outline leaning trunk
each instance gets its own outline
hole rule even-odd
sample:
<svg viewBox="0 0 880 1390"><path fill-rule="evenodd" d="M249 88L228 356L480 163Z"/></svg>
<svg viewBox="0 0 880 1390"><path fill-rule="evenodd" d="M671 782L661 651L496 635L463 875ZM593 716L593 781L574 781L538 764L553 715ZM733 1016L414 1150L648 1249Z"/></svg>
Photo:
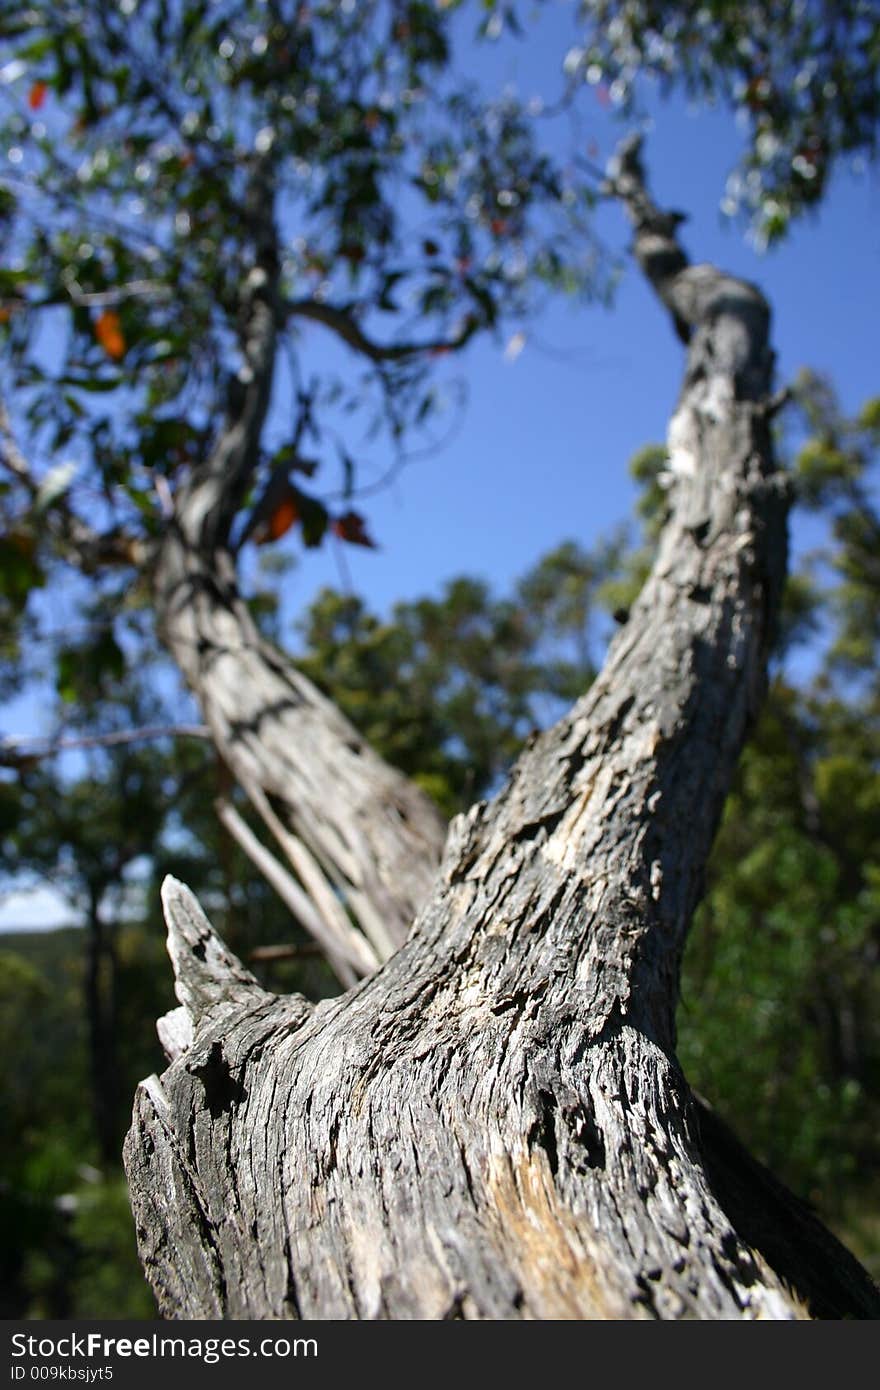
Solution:
<svg viewBox="0 0 880 1390"><path fill-rule="evenodd" d="M230 531L258 469L260 440L271 397L281 305L271 168L254 174L251 198L255 264L241 289L242 367L230 386L227 414L211 453L177 494L154 570L154 604L162 639L197 698L218 751L273 838L275 856L229 807L221 807L227 826L281 892L298 921L318 940L344 984L372 972L403 940L435 874L445 827L435 807L419 789L382 761L339 711L297 670L291 660L262 639L238 589Z"/></svg>
<svg viewBox="0 0 880 1390"><path fill-rule="evenodd" d="M403 940L436 870L443 841L443 821L428 798L382 760L344 717L298 670L290 659L262 639L237 589L231 555L224 551L204 552L199 544L173 532L164 545L157 573L157 606L165 643L196 695L218 751L269 831L275 849L274 870L285 876L289 907L300 922L321 944L344 984L372 972ZM227 806L220 811L243 840L247 832ZM243 847L255 856L269 854L247 838ZM186 498L180 509L185 520Z"/></svg>
<svg viewBox="0 0 880 1390"><path fill-rule="evenodd" d="M593 687L558 726L532 740L499 797L453 822L439 874L409 938L378 974L320 1006L267 994L221 944L187 890L169 880L164 899L180 1006L160 1027L172 1066L140 1087L125 1152L142 1258L164 1314L183 1318L729 1318L878 1315L877 1292L855 1261L696 1103L676 1062L674 1016L680 960L714 830L734 766L764 689L765 663L785 570L785 501L773 465L769 418L772 362L767 305L755 287L687 262L675 238L675 220L656 209L644 188L637 145L622 151L613 181L635 224L637 256L689 343L684 388L669 432L669 516L652 574Z"/></svg>

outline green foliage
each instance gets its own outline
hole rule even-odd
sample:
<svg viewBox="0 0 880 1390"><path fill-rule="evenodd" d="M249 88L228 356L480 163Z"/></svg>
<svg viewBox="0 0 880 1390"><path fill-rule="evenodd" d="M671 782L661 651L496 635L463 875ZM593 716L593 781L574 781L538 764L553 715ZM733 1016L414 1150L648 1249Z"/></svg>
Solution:
<svg viewBox="0 0 880 1390"><path fill-rule="evenodd" d="M0 1308L4 1317L22 1316L22 1289L26 1266L33 1253L41 1251L46 1262L61 1267L67 1252L56 1200L76 1176L77 1166L90 1151L89 1121L84 1120L81 1100L85 1089L82 1014L75 997L76 981L68 940L48 957L46 941L36 941L39 957L31 949L31 939L6 937L0 963L0 1036L5 1056L16 1061L4 1069L0 1110L0 1211L4 1232L0 1268Z"/></svg>
<svg viewBox="0 0 880 1390"><path fill-rule="evenodd" d="M821 509L831 517L831 545L813 558L813 567L828 579L826 600L836 628L828 654L827 679L844 676L866 682L874 689L870 709L874 721L880 711L880 681L878 677L880 650L880 523L876 502L876 482L870 473L880 452L880 398L868 400L854 418L845 417L828 382L807 371L798 380L796 393L803 420L811 435L795 457L794 482L798 498L811 510Z"/></svg>
<svg viewBox="0 0 880 1390"><path fill-rule="evenodd" d="M786 5L705 0L698 4L660 0L581 0L577 8L583 36L564 61L572 84L587 83L627 115L637 109L646 78L655 80L665 93L682 89L690 98L732 108L747 138L740 166L729 176L723 207L730 214L744 209L762 243L774 242L785 235L791 221L821 200L836 162L844 155L875 155L877 123L880 118L880 14L873 0L834 0L834 4L804 2Z"/></svg>
<svg viewBox="0 0 880 1390"><path fill-rule="evenodd" d="M774 686L758 729L742 761L710 865L708 890L692 933L683 977L680 1051L685 1068L695 1085L717 1102L759 1155L792 1185L836 1216L844 1193L865 1180L877 1164L880 1067L880 984L872 967L876 951L878 912L877 876L880 859L880 782L876 743L872 762L861 763L852 755L822 753L834 745L835 729L820 725L817 705L780 680Z"/></svg>
<svg viewBox="0 0 880 1390"><path fill-rule="evenodd" d="M853 1238L869 1267L880 1268L872 1178L880 1160L880 982L876 967L880 927L880 697L877 613L880 602L879 547L865 540L879 535L873 478L879 442L873 401L852 420L844 417L828 384L804 374L797 392L809 436L795 455L792 478L800 505L821 510L829 519L829 542L789 581L781 655L808 637L821 656L808 682L777 675L755 734L743 757L709 867L707 894L695 921L684 965L679 1051L694 1083L720 1105L755 1151Z"/></svg>
<svg viewBox="0 0 880 1390"><path fill-rule="evenodd" d="M74 1194L75 1204L70 1221L70 1237L80 1252L70 1292L71 1302L70 1316L77 1319L106 1317L109 1309L115 1318L146 1319L157 1316L152 1293L144 1278L137 1254L127 1187L122 1173L110 1179L83 1182Z"/></svg>
<svg viewBox="0 0 880 1390"><path fill-rule="evenodd" d="M413 778L451 815L496 786L527 735L584 692L595 674L594 653L603 628L595 597L619 563L620 540L589 553L569 542L548 555L523 578L509 598L496 598L482 581L462 578L448 582L441 598L397 604L387 624L367 612L360 600L324 590L313 604L302 627L307 650L299 665L338 704L383 755Z"/></svg>

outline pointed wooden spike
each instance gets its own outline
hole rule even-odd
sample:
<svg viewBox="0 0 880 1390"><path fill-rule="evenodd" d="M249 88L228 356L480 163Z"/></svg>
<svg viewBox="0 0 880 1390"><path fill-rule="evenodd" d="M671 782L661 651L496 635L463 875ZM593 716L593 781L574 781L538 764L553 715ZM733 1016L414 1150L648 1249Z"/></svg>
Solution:
<svg viewBox="0 0 880 1390"><path fill-rule="evenodd" d="M168 875L162 885L161 896L168 932L167 947L175 975L175 993L195 1025L213 1005L228 999L243 988L248 991L261 989L257 980L227 948L210 923L196 897L186 885Z"/></svg>

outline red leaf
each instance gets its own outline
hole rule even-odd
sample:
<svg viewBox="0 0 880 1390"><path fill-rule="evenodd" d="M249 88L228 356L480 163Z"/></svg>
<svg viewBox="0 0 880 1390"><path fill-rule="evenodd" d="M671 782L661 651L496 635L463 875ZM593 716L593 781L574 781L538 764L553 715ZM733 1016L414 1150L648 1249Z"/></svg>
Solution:
<svg viewBox="0 0 880 1390"><path fill-rule="evenodd" d="M354 511L348 511L334 520L332 527L334 534L351 544L355 544L370 548L377 548L376 544L366 532L364 518L358 513Z"/></svg>
<svg viewBox="0 0 880 1390"><path fill-rule="evenodd" d="M121 326L119 315L113 311L108 310L100 314L95 322L94 329L96 338L108 356L115 360L119 360L124 356L126 349L126 342Z"/></svg>
<svg viewBox="0 0 880 1390"><path fill-rule="evenodd" d="M260 545L279 540L299 519L299 512L294 495L291 493L284 496L276 506L259 532L254 537L256 544Z"/></svg>
<svg viewBox="0 0 880 1390"><path fill-rule="evenodd" d="M33 83L30 89L28 97L28 104L31 110L36 111L40 109L44 104L48 89L48 84L42 80L38 80Z"/></svg>

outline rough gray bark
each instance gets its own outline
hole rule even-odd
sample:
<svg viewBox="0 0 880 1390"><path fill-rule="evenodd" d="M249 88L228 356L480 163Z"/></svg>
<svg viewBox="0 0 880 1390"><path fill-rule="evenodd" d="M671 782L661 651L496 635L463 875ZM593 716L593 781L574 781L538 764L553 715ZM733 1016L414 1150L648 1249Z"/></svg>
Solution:
<svg viewBox="0 0 880 1390"><path fill-rule="evenodd" d="M267 994L221 944L186 888L169 880L163 893L180 1008L161 1025L171 1067L140 1087L125 1153L141 1255L164 1314L186 1318L786 1318L880 1314L878 1293L856 1262L748 1156L690 1091L675 1061L674 1013L681 953L731 772L763 692L766 653L785 570L785 498L774 474L768 415L772 372L767 305L755 287L687 262L675 238L676 220L655 208L645 189L636 142L621 149L612 180L634 223L636 254L689 344L684 386L669 432L669 518L651 576L593 687L556 727L531 741L501 795L453 822L437 880L408 940L375 976L320 1006Z"/></svg>

